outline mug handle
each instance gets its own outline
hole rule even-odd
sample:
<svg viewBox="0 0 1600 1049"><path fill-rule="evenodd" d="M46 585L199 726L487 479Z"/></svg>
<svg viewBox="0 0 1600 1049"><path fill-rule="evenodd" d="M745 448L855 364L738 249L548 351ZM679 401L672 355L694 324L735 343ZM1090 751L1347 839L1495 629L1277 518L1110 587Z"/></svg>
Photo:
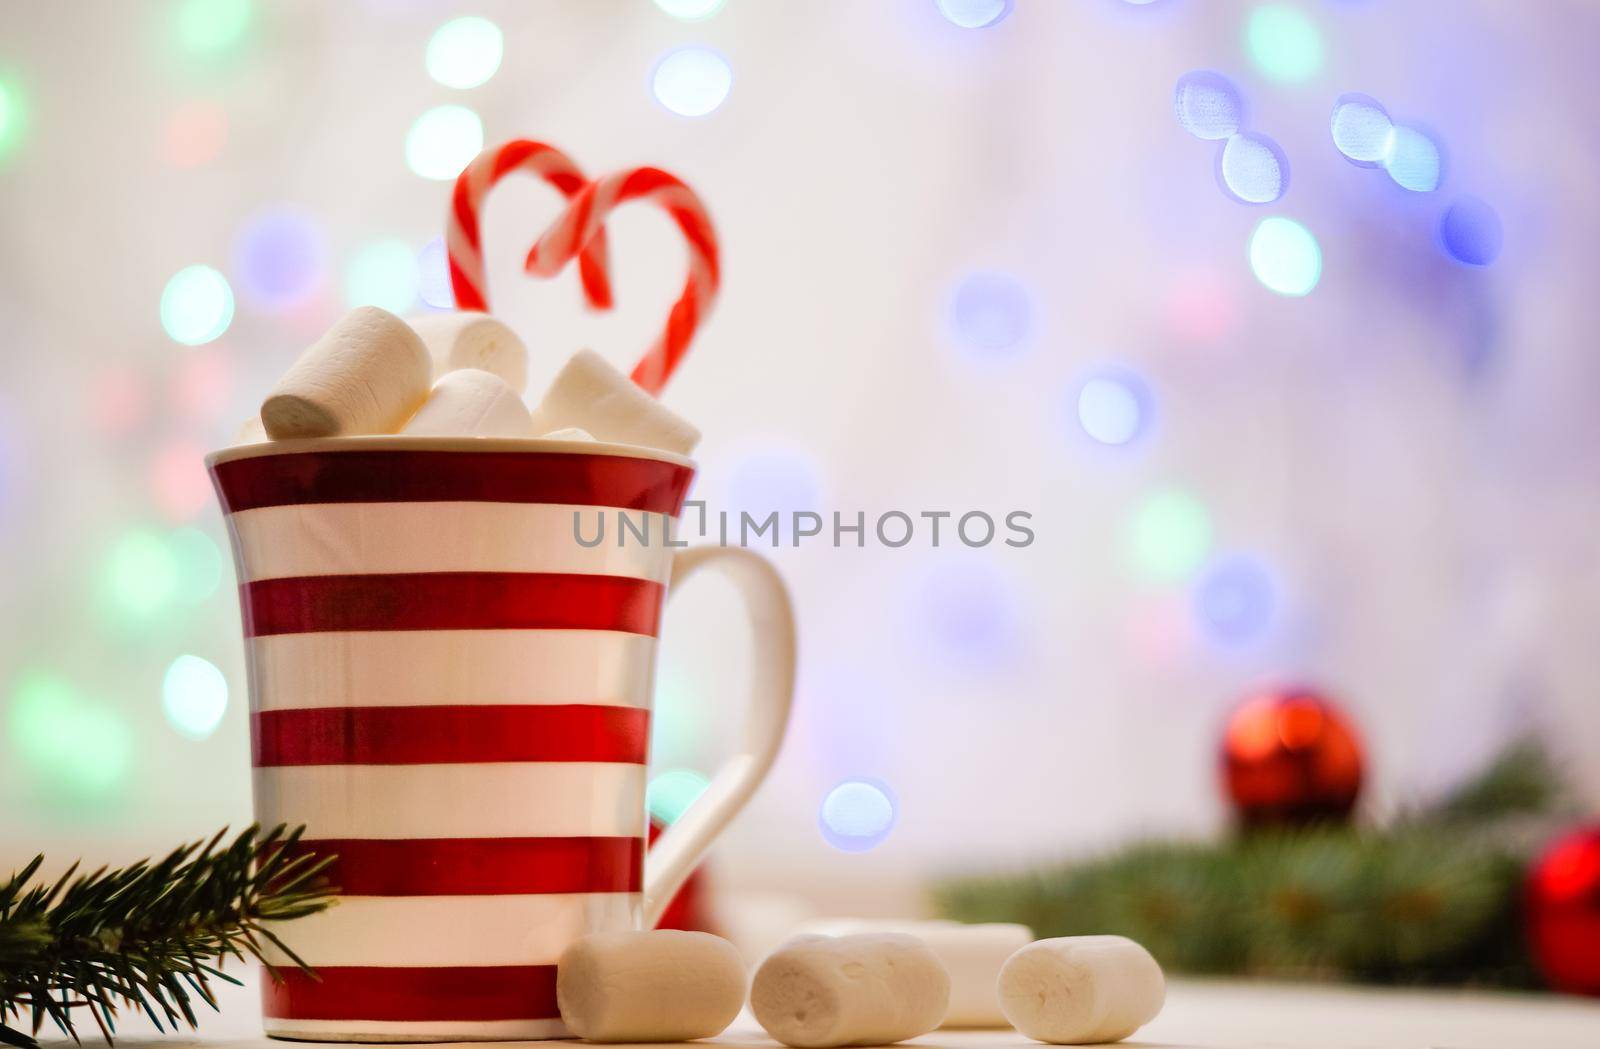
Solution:
<svg viewBox="0 0 1600 1049"><path fill-rule="evenodd" d="M701 795L650 847L644 867L643 928L650 930L714 839L746 804L772 766L785 734L793 694L796 654L795 625L787 588L772 565L754 552L738 547L702 546L677 551L673 561L668 597L704 565L720 567L742 592L751 624L753 641L751 702L743 739L736 753L724 763Z"/></svg>

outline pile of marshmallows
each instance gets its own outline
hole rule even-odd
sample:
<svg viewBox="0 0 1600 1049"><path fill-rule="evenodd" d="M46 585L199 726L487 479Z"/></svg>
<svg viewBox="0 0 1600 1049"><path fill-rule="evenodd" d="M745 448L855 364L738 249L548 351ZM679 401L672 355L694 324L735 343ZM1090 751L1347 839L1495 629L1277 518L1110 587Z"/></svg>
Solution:
<svg viewBox="0 0 1600 1049"><path fill-rule="evenodd" d="M663 406L593 351L579 351L561 370L536 408L530 411L521 397L527 383L528 353L523 343L505 324L484 313L446 313L405 320L376 307L359 307L345 316L300 356L262 404L259 418L246 423L239 442L377 434L568 439L624 443L688 454L699 440L698 430Z"/></svg>
<svg viewBox="0 0 1600 1049"><path fill-rule="evenodd" d="M1157 961L1137 942L1118 936L1064 937L1033 942L1026 926L929 921L896 923L834 922L789 940L763 961L749 986L749 1004L756 1019L775 1040L801 1049L892 1044L942 1027L1014 1027L1031 1038L1055 1044L1103 1043L1123 1039L1154 1018L1164 1002L1164 979ZM592 934L573 943L558 961L557 996L562 1019L573 1034L594 1042L671 1042L719 1035L735 1018L745 1002L746 972L738 951L728 941L706 933L659 930Z"/></svg>

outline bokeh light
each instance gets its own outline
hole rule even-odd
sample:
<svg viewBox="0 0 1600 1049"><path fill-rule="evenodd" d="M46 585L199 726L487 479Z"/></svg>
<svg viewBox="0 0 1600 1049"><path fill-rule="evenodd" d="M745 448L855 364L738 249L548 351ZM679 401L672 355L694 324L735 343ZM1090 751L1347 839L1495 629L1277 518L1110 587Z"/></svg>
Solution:
<svg viewBox="0 0 1600 1049"><path fill-rule="evenodd" d="M53 672L35 669L22 672L14 683L10 699L6 736L33 770L52 785L49 802L94 803L115 797L131 770L134 748L130 726L114 709L84 699L70 683Z"/></svg>
<svg viewBox="0 0 1600 1049"><path fill-rule="evenodd" d="M305 212L291 206L279 206L262 211L249 218L235 238L232 269L245 300L267 310L291 309L308 301L318 290L326 275L328 251L325 237L319 224Z"/></svg>
<svg viewBox="0 0 1600 1049"><path fill-rule="evenodd" d="M175 524L190 521L207 506L211 498L211 484L204 465L205 449L192 441L180 439L166 443L151 460L148 480L151 496L162 515Z"/></svg>
<svg viewBox="0 0 1600 1049"><path fill-rule="evenodd" d="M365 244L356 251L347 268L345 284L346 306L373 305L397 314L404 314L414 307L420 289L420 273L417 253L401 239L387 238Z"/></svg>
<svg viewBox="0 0 1600 1049"><path fill-rule="evenodd" d="M218 271L206 265L192 265L179 271L167 283L160 298L160 317L162 325L169 337L184 345L201 345L215 340L227 330L234 316L234 297L226 278Z"/></svg>
<svg viewBox="0 0 1600 1049"><path fill-rule="evenodd" d="M687 46L670 51L659 60L652 75L651 84L653 95L660 104L673 113L688 117L706 116L721 106L730 93L733 79L731 67L723 56L711 48L700 46Z"/></svg>
<svg viewBox="0 0 1600 1049"><path fill-rule="evenodd" d="M726 502L732 528L737 528L737 514L748 513L758 522L775 510L785 517L795 511L819 511L823 502L821 473L818 463L801 449L788 447L768 447L750 451L727 467ZM686 515L685 528L698 525L697 515ZM707 527L716 528L713 520Z"/></svg>
<svg viewBox="0 0 1600 1049"><path fill-rule="evenodd" d="M1148 496L1135 511L1126 532L1126 550L1130 567L1139 577L1158 582L1179 582L1191 576L1204 562L1211 548L1212 530L1210 516L1203 503L1190 493L1179 489L1163 489Z"/></svg>
<svg viewBox="0 0 1600 1049"><path fill-rule="evenodd" d="M1396 184L1413 192L1433 192L1441 183L1442 159L1439 147L1427 134L1417 128L1397 123L1392 128L1387 150L1382 159L1383 166Z"/></svg>
<svg viewBox="0 0 1600 1049"><path fill-rule="evenodd" d="M677 768L663 771L650 780L647 790L646 806L650 816L655 820L667 825L676 822L708 787L709 782L704 775L691 769Z"/></svg>
<svg viewBox="0 0 1600 1049"><path fill-rule="evenodd" d="M217 102L206 99L195 99L181 104L168 119L164 133L164 157L170 165L180 168L195 168L211 163L219 157L227 141L228 125L226 110Z"/></svg>
<svg viewBox="0 0 1600 1049"><path fill-rule="evenodd" d="M937 7L946 20L962 28L982 28L996 25L1010 15L1014 7L1014 0L935 0Z"/></svg>
<svg viewBox="0 0 1600 1049"><path fill-rule="evenodd" d="M897 820L897 804L885 785L870 781L855 779L841 782L826 794L820 807L819 824L823 837L836 848L848 852L863 852L876 847L890 834Z"/></svg>
<svg viewBox="0 0 1600 1049"><path fill-rule="evenodd" d="M150 418L151 398L147 377L139 368L115 363L100 367L89 379L86 402L88 421L98 432L111 436L125 436L139 429Z"/></svg>
<svg viewBox="0 0 1600 1049"><path fill-rule="evenodd" d="M1140 376L1128 369L1119 367L1104 369L1092 375L1078 386L1075 401L1076 416L1079 426L1094 441L1107 446L1125 446L1134 442L1148 430L1153 414L1153 398L1148 385Z"/></svg>
<svg viewBox="0 0 1600 1049"><path fill-rule="evenodd" d="M17 150L25 135L28 117L27 106L19 87L10 79L0 79L0 163Z"/></svg>
<svg viewBox="0 0 1600 1049"><path fill-rule="evenodd" d="M182 356L175 369L169 391L171 402L183 420L209 425L218 419L233 387L233 359L223 347L213 346L195 350Z"/></svg>
<svg viewBox="0 0 1600 1049"><path fill-rule="evenodd" d="M199 529L191 526L176 529L167 536L167 546L175 577L174 593L177 600L191 605L201 604L217 593L223 581L224 561L220 548L211 537Z"/></svg>
<svg viewBox="0 0 1600 1049"><path fill-rule="evenodd" d="M1276 142L1266 135L1254 132L1243 132L1229 137L1219 153L1217 173L1219 183L1227 194L1239 202L1256 205L1272 203L1282 198L1288 187L1289 171L1287 158Z"/></svg>
<svg viewBox="0 0 1600 1049"><path fill-rule="evenodd" d="M656 6L670 16L685 21L699 21L712 17L722 9L727 0L655 0Z"/></svg>
<svg viewBox="0 0 1600 1049"><path fill-rule="evenodd" d="M988 559L955 555L953 551L930 563L928 575L910 593L909 637L913 639L919 657L940 672L951 669L988 675L1015 669L1026 649L1025 622L1014 585ZM941 520L939 527L940 549L962 550L959 515ZM976 518L968 523L969 536L975 541L987 535L987 524ZM995 517L995 544L1011 536L1002 515ZM932 523L922 519L916 523L932 543Z"/></svg>
<svg viewBox="0 0 1600 1049"><path fill-rule="evenodd" d="M216 729L224 716L228 699L228 685L225 675L212 663L198 656L186 654L178 657L169 665L163 677L161 693L162 708L169 723L181 734L191 739L200 740L210 736Z"/></svg>
<svg viewBox="0 0 1600 1049"><path fill-rule="evenodd" d="M1033 306L1028 292L1020 282L1008 274L997 272L979 272L968 275L957 286L951 299L949 311L951 327L958 342L978 356L996 356L1015 350L1027 339L1033 325Z"/></svg>
<svg viewBox="0 0 1600 1049"><path fill-rule="evenodd" d="M1273 3L1257 7L1248 17L1245 24L1245 49L1252 63L1264 77L1282 83L1297 83L1309 80L1321 71L1324 60L1324 51L1320 32L1315 22L1299 8L1286 4Z"/></svg>
<svg viewBox="0 0 1600 1049"><path fill-rule="evenodd" d="M1248 256L1251 268L1258 281L1270 290L1284 296L1296 297L1306 295L1316 287L1321 275L1322 261L1320 247L1314 235L1298 222L1281 216L1270 216L1258 224L1249 242Z"/></svg>
<svg viewBox="0 0 1600 1049"><path fill-rule="evenodd" d="M1450 257L1466 265L1485 266L1492 264L1499 256L1503 246L1503 228L1498 213L1489 205L1477 197L1467 196L1454 201L1442 215L1439 228L1440 243Z"/></svg>
<svg viewBox="0 0 1600 1049"><path fill-rule="evenodd" d="M1244 100L1236 85L1219 73L1208 70L1198 70L1184 74L1176 83L1174 106L1176 116L1181 126L1192 135L1203 140L1223 140L1239 132L1244 122Z"/></svg>
<svg viewBox="0 0 1600 1049"><path fill-rule="evenodd" d="M406 162L412 172L422 177L435 180L454 180L470 161L483 149L484 133L481 119L472 109L458 105L440 105L427 110L414 121L406 136L405 145Z"/></svg>
<svg viewBox="0 0 1600 1049"><path fill-rule="evenodd" d="M117 618L131 625L139 625L169 609L181 590L179 560L162 534L145 529L135 529L125 533L113 543L107 555L101 579L108 610Z"/></svg>
<svg viewBox="0 0 1600 1049"><path fill-rule="evenodd" d="M448 21L437 29L428 42L425 53L425 66L429 76L438 83L451 88L468 89L478 87L491 79L501 66L504 45L502 32L494 22L479 16L465 16Z"/></svg>
<svg viewBox="0 0 1600 1049"><path fill-rule="evenodd" d="M442 235L429 241L417 252L418 292L421 302L430 309L441 310L454 310L456 303L450 278L447 249Z"/></svg>
<svg viewBox="0 0 1600 1049"><path fill-rule="evenodd" d="M181 0L176 9L176 33L179 44L183 49L197 55L214 56L230 51L243 40L254 19L253 0Z"/></svg>
<svg viewBox="0 0 1600 1049"><path fill-rule="evenodd" d="M1233 555L1219 560L1203 573L1194 590L1194 606L1196 617L1207 636L1223 646L1241 646L1260 639L1271 627L1278 605L1277 587L1271 574L1261 562L1243 555Z"/></svg>
<svg viewBox="0 0 1600 1049"><path fill-rule="evenodd" d="M1336 102L1330 120L1331 134L1336 147L1344 157L1361 166L1372 167L1380 164L1389 151L1393 125L1384 107L1375 99L1363 94L1352 93L1341 96Z"/></svg>

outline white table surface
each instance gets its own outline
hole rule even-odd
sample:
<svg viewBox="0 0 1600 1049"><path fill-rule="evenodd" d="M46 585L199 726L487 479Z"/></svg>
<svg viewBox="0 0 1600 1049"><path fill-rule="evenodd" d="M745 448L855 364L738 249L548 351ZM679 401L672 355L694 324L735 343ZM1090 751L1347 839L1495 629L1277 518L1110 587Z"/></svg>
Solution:
<svg viewBox="0 0 1600 1049"><path fill-rule="evenodd" d="M1225 981L1170 980L1167 1001L1161 1016L1121 1045L1183 1049L1600 1049L1600 1001L1549 995L1440 991L1417 991ZM268 1040L260 1035L257 989L252 975L245 987L218 986L222 1013L202 1016L200 1031L162 1037L144 1020L128 1015L118 1025L118 1045L127 1049L282 1049L287 1043ZM938 1049L1037 1049L1038 1045L1011 1031L962 1032L940 1031L903 1044ZM771 1049L775 1046L745 1014L724 1036L698 1044ZM84 1018L89 1028L79 1032L92 1046L93 1023ZM534 1049L563 1043L514 1043ZM72 1044L52 1040L52 1049Z"/></svg>

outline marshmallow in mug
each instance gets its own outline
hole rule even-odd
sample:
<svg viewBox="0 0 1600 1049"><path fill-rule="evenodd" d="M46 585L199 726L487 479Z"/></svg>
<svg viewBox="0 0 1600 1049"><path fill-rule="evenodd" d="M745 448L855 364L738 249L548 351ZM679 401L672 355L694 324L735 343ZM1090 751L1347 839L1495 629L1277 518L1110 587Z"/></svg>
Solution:
<svg viewBox="0 0 1600 1049"><path fill-rule="evenodd" d="M557 974L557 1002L563 1020L572 1033L591 1042L673 1042L715 1036L728 1027L743 1006L747 978L742 958L730 942L709 933L673 930L600 932L576 939L560 956Z"/></svg>
<svg viewBox="0 0 1600 1049"><path fill-rule="evenodd" d="M1018 951L1003 965L998 987L1001 1004L1009 1021L1023 1034L1040 1041L1057 1044L1084 1044L1120 1041L1157 1016L1164 1002L1164 978L1159 965L1143 946L1122 936L1101 935L1056 938L1038 941Z"/></svg>
<svg viewBox="0 0 1600 1049"><path fill-rule="evenodd" d="M833 919L804 923L798 932L835 936L865 933L900 933L918 937L934 952L950 977L949 1006L940 1026L948 1028L997 1028L1010 1026L998 998L997 979L1006 959L1035 939L1030 928L1022 924L1000 923L968 924L949 920Z"/></svg>
<svg viewBox="0 0 1600 1049"><path fill-rule="evenodd" d="M261 405L260 418L267 434L274 440L366 434L384 434L398 431L429 395L433 363L419 336L402 319L378 307L364 306L352 310L300 356Z"/></svg>
<svg viewBox="0 0 1600 1049"><path fill-rule="evenodd" d="M452 371L463 369L475 369L496 375L519 395L525 390L527 382L528 353L521 339L505 324L491 316L478 312L445 312L411 318L409 323L428 350L433 361L433 376L437 379Z"/></svg>
<svg viewBox="0 0 1600 1049"><path fill-rule="evenodd" d="M938 1027L948 1008L950 980L939 960L921 940L902 934L866 934L839 937L801 936L787 942L765 960L755 974L749 1003L757 1021L773 1038L797 1049L825 1049L842 1046L885 1045L928 1033Z"/></svg>
<svg viewBox="0 0 1600 1049"><path fill-rule="evenodd" d="M497 375L477 369L461 369L445 373L434 386L426 401L401 431L405 435L424 436L471 436L524 437L528 435L530 422L529 412L519 394Z"/></svg>
<svg viewBox="0 0 1600 1049"><path fill-rule="evenodd" d="M533 414L533 433L543 433L570 428L580 428L600 441L640 445L688 455L699 441L699 430L664 406L592 350L583 350L574 355L557 375Z"/></svg>

